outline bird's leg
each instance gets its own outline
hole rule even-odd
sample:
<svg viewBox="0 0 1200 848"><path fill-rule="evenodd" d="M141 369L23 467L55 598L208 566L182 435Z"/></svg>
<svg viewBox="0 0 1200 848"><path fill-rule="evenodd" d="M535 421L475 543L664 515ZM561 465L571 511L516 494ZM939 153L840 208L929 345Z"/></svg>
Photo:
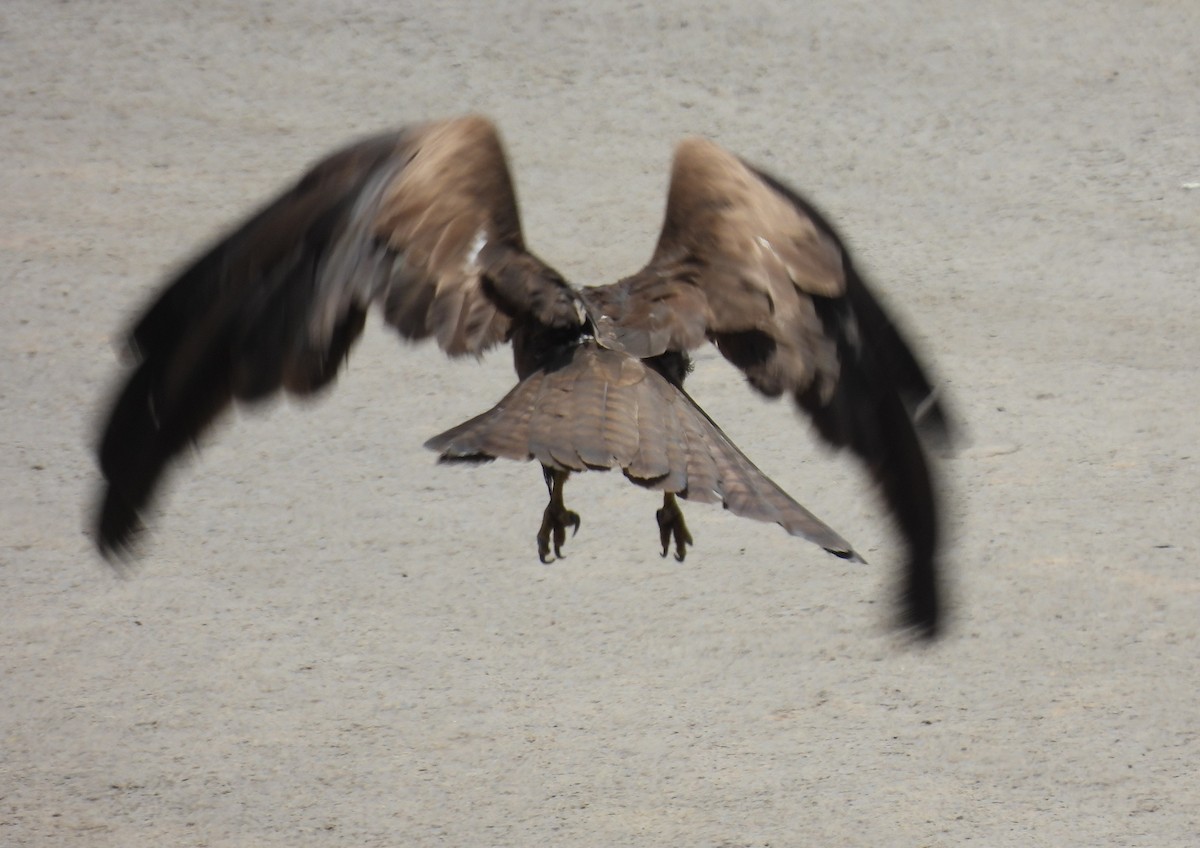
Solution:
<svg viewBox="0 0 1200 848"><path fill-rule="evenodd" d="M564 504L563 490L570 471L553 469L543 466L544 476L550 496L550 501L544 512L542 521L537 537L539 557L544 564L552 561L550 554L552 540L554 557L562 558L561 547L565 540L567 526L573 527L573 536L578 530L582 521L578 514L567 509Z"/></svg>
<svg viewBox="0 0 1200 848"><path fill-rule="evenodd" d="M685 561L687 545L695 544L686 526L682 512L673 493L667 492L664 496L663 507L656 511L656 517L659 527L662 546L662 556L666 557L673 538L675 545L675 559L680 562Z"/></svg>

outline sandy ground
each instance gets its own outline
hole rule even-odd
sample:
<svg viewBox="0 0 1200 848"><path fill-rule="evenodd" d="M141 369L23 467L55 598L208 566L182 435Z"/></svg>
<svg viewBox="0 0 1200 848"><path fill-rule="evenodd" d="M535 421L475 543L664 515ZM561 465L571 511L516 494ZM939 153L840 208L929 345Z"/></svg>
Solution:
<svg viewBox="0 0 1200 848"><path fill-rule="evenodd" d="M7 0L0 11L0 340L0 499L0 844L118 846L525 845L1180 846L1200 844L1200 538L1197 505L1200 219L1200 6L1183 3L1016 2L999 12L968 2L653 4L601 13L591 4L366 3L184 4ZM656 237L673 143L685 133L704 133L791 181L827 208L947 384L971 441L941 463L954 520L952 628L932 650L908 648L886 630L894 539L855 465L820 449L786 406L760 404L716 357L706 355L689 386L753 459L866 553L870 567L842 563L778 530L698 505L687 509L698 547L684 567L656 555L652 497L607 474L572 483L570 497L585 519L562 564L539 565L532 546L544 490L533 466L438 469L422 440L497 400L512 381L505 355L453 365L373 324L335 391L313 404L278 403L234 417L173 479L142 569L121 581L98 561L84 528L98 476L90 453L97 416L121 371L113 350L120 328L169 270L327 149L362 132L470 110L491 114L505 131L531 245L578 283L608 281L641 266Z"/></svg>

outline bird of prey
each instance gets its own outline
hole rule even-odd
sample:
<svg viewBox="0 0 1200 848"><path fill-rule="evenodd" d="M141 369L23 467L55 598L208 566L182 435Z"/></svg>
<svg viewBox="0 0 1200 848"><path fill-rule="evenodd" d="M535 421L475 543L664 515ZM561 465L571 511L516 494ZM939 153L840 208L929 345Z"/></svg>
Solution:
<svg viewBox="0 0 1200 848"><path fill-rule="evenodd" d="M480 115L411 126L353 143L318 162L298 182L226 235L174 278L143 312L127 338L134 365L110 412L97 450L104 482L97 515L97 545L109 560L129 552L157 483L169 463L233 402L258 400L280 389L307 395L332 382L373 307L409 341L432 337L448 356L477 355L505 341L511 345L519 383L494 408L428 441L444 461L537 460L551 496L536 538L540 558L561 556L568 529L577 530L581 520L564 503L564 485L572 472L618 468L634 483L664 493L656 515L662 551L683 559L692 540L675 497L720 503L737 515L775 523L841 557L857 559L854 548L757 469L683 389L692 350L709 341L765 396L790 395L829 443L851 448L873 473L907 546L900 600L902 623L925 636L936 634L940 619L938 502L919 432L947 436L950 424L932 384L898 329L869 291L832 225L796 192L706 139L686 138L676 149L663 228L650 262L636 274L609 285L575 288L525 246L511 179L497 129Z"/></svg>

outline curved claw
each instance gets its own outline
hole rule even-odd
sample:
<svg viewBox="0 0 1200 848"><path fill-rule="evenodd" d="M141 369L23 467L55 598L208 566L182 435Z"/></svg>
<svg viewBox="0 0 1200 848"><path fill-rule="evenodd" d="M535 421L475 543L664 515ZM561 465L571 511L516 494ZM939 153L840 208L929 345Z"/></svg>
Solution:
<svg viewBox="0 0 1200 848"><path fill-rule="evenodd" d="M581 519L578 514L566 508L563 498L563 489L569 472L555 470L543 467L543 471L550 494L550 501L543 514L543 519L537 535L538 552L540 561L548 564L556 558L564 558L561 548L566 539L566 527L572 527L572 537L576 534L581 524ZM552 541L554 556L550 556Z"/></svg>
<svg viewBox="0 0 1200 848"><path fill-rule="evenodd" d="M555 558L564 558L561 548L566 539L566 528L570 526L574 537L581 525L581 519L578 514L552 502L545 510L542 523L537 536L539 559L544 563L553 562ZM550 557L551 540L553 544L554 557Z"/></svg>
<svg viewBox="0 0 1200 848"><path fill-rule="evenodd" d="M666 557L672 541L674 541L676 561L682 562L686 559L687 546L694 544L693 538L687 528L681 511L673 494L667 492L664 496L664 506L655 513L660 532L660 538L662 546L661 557Z"/></svg>

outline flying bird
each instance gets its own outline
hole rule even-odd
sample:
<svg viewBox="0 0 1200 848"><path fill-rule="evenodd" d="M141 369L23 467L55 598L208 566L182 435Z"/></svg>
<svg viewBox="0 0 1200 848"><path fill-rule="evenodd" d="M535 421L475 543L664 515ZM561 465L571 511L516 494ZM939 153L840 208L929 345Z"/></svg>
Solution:
<svg viewBox="0 0 1200 848"><path fill-rule="evenodd" d="M146 508L167 465L232 403L258 400L278 390L310 395L333 381L373 307L408 340L432 338L448 356L479 355L503 342L511 345L518 383L494 408L426 442L444 461L537 460L550 495L536 538L540 559L561 558L568 531L578 531L581 518L566 506L563 489L572 472L619 468L631 482L663 493L656 517L662 552L683 560L693 541L676 498L719 503L738 516L773 522L843 558L859 559L850 544L760 472L683 389L692 350L709 342L764 396L790 395L831 445L850 447L876 479L907 547L899 594L902 624L929 637L941 621L938 500L922 439L949 437L949 419L927 373L855 268L848 250L824 216L792 189L706 139L688 137L676 148L662 233L648 265L632 276L603 286L574 287L526 247L505 154L495 125L478 115L417 125L358 141L320 160L297 183L222 238L174 278L143 311L127 337L132 369L112 404L97 450L104 481L97 514L97 545L110 561L130 554Z"/></svg>

